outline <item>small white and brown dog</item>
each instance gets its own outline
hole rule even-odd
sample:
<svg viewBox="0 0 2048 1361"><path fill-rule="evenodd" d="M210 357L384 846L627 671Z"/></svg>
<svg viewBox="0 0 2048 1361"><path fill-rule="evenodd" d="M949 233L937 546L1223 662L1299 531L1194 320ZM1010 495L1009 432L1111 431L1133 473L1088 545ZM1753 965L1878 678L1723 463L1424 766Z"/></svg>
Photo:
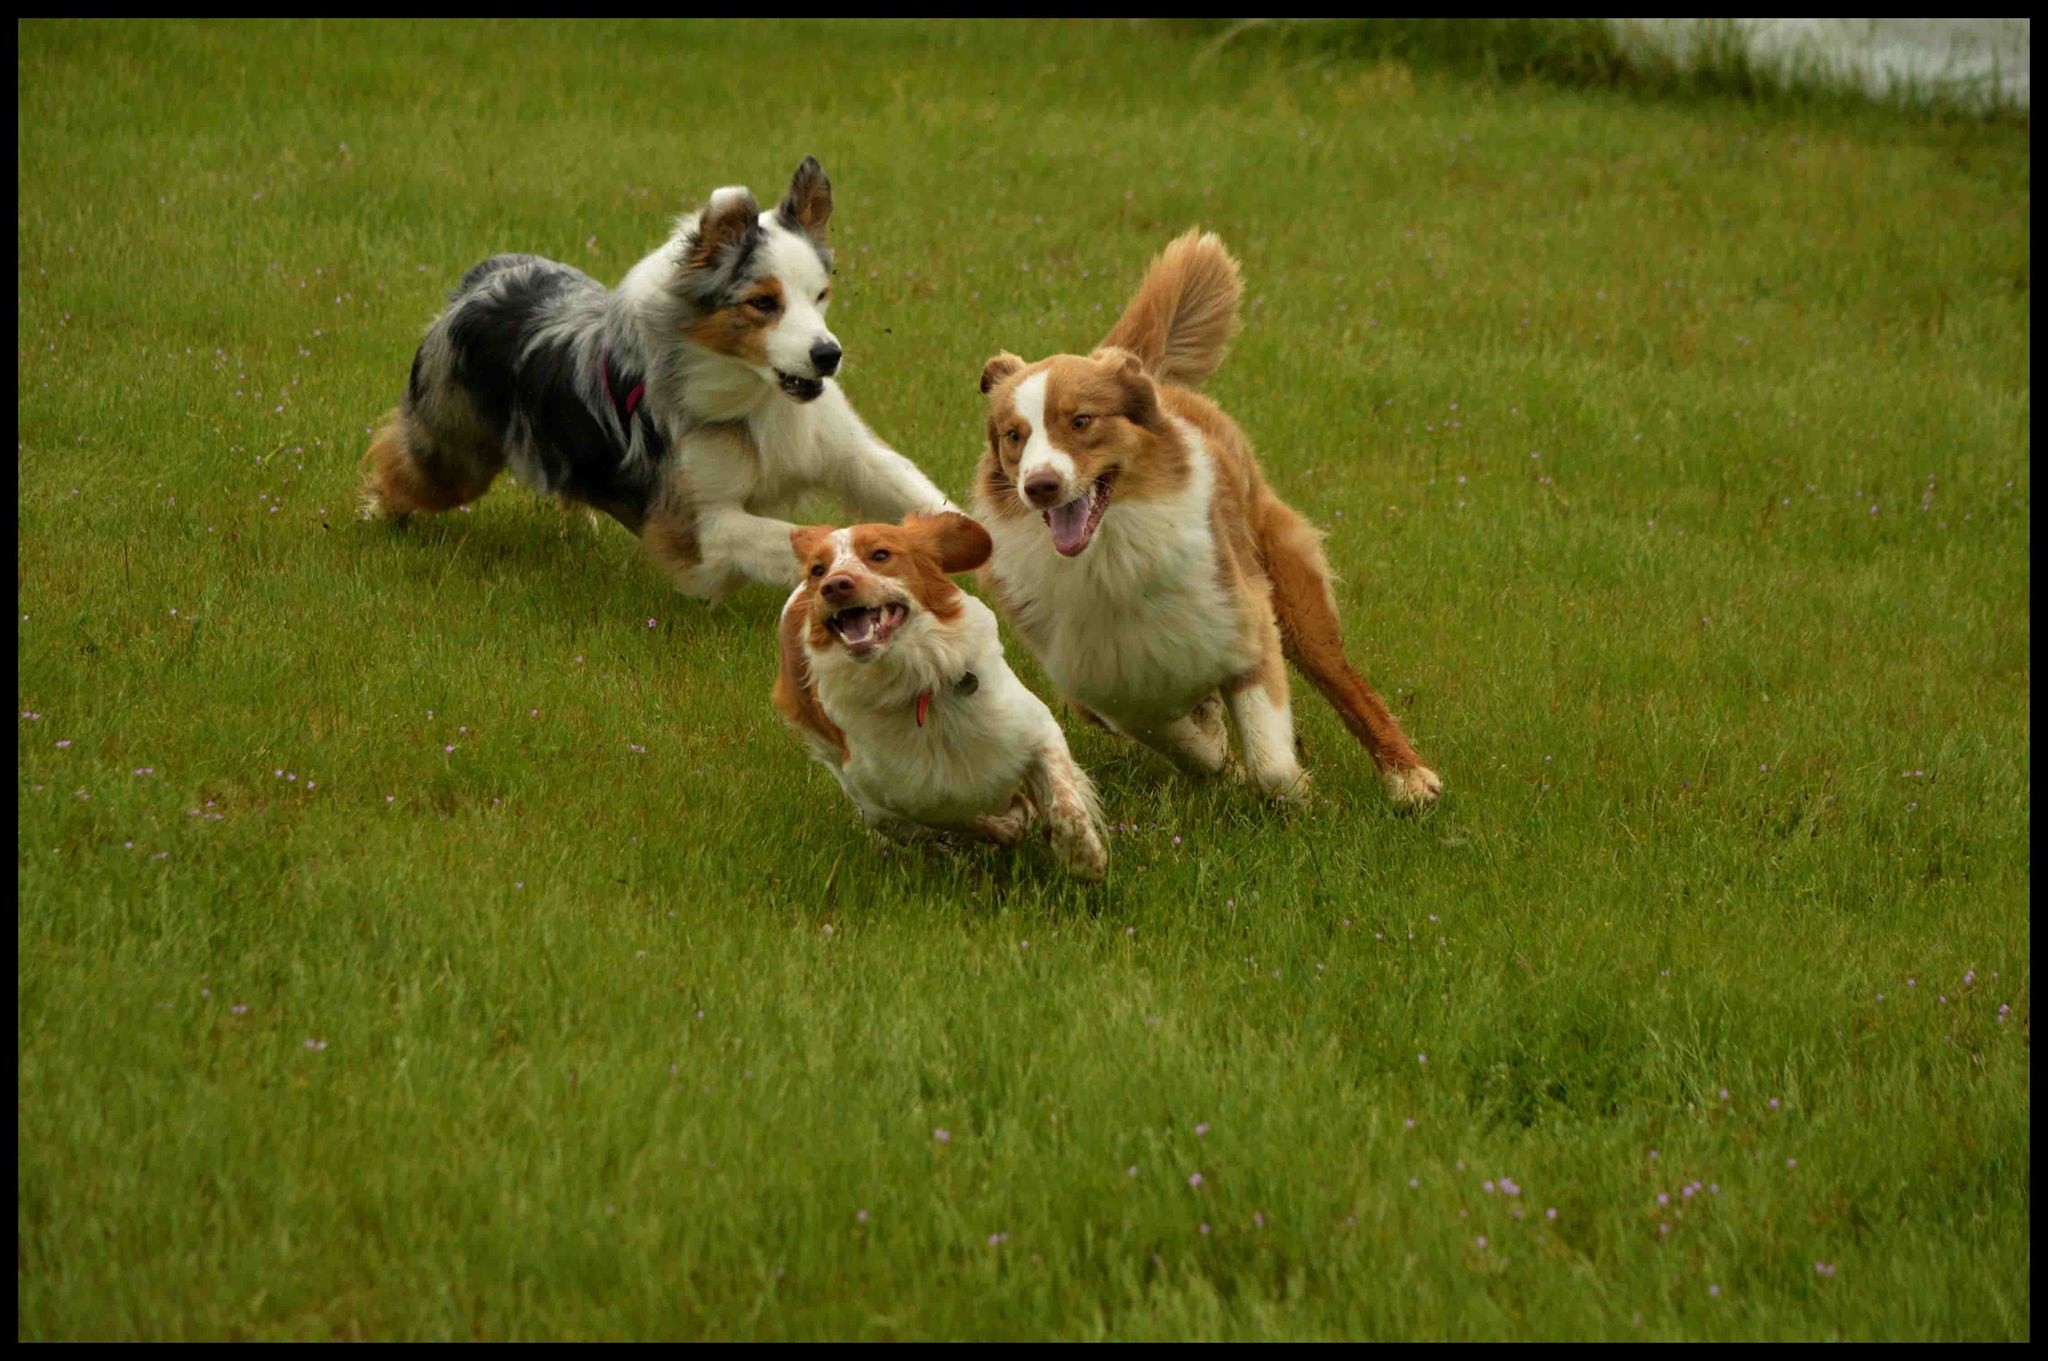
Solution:
<svg viewBox="0 0 2048 1361"><path fill-rule="evenodd" d="M994 612L954 584L948 574L975 570L990 557L991 537L973 518L952 513L910 516L900 524L798 527L789 537L803 578L782 612L775 706L820 763L830 770L871 827L903 840L928 832L957 832L1013 846L1042 821L1057 859L1079 880L1100 881L1107 870L1105 831L1093 784L1072 759L1063 733L1047 706L1018 680L1004 659Z"/></svg>
<svg viewBox="0 0 2048 1361"><path fill-rule="evenodd" d="M1197 773L1219 773L1229 760L1223 710L1238 731L1246 778L1261 793L1290 802L1302 798L1308 785L1297 758L1285 658L1299 666L1371 755L1395 804L1418 808L1437 799L1442 782L1421 762L1386 705L1347 659L1320 533L1267 487L1248 439L1215 404L1193 390L1216 370L1235 326L1240 288L1237 265L1214 235L1189 232L1156 258L1122 316L1092 356L1058 355L1031 364L1007 352L988 361L980 383L989 400L986 450L977 472L976 512L994 537L993 561L981 575L1058 688L1080 709Z"/></svg>

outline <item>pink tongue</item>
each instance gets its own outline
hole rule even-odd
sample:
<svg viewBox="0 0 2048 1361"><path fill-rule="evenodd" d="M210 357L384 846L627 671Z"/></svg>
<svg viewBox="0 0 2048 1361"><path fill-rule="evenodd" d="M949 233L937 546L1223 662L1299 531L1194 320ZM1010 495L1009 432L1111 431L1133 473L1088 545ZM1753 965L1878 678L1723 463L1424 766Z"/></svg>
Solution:
<svg viewBox="0 0 2048 1361"><path fill-rule="evenodd" d="M867 640L872 630L875 618L872 612L861 611L849 615L841 626L841 636L847 643L857 643Z"/></svg>
<svg viewBox="0 0 2048 1361"><path fill-rule="evenodd" d="M1047 518L1055 547L1062 555L1071 556L1078 553L1087 546L1090 538L1089 520L1093 497L1085 495L1047 512Z"/></svg>

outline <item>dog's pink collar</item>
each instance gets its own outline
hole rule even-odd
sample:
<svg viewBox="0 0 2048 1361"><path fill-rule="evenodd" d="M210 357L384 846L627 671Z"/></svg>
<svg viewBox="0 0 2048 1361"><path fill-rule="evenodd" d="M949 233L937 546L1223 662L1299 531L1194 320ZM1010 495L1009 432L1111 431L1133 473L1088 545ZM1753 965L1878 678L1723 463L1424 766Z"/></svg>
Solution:
<svg viewBox="0 0 2048 1361"><path fill-rule="evenodd" d="M622 423L630 421L644 393L645 385L644 380L632 386L626 398ZM611 385L608 351L601 348L600 357L601 376L607 399L616 409L619 405Z"/></svg>

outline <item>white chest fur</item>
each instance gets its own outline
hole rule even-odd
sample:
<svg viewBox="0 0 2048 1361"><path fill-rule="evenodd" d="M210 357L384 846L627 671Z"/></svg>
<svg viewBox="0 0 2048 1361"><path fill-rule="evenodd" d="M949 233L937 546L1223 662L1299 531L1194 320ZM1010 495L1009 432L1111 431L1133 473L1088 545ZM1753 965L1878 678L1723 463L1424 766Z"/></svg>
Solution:
<svg viewBox="0 0 2048 1361"><path fill-rule="evenodd" d="M1251 665L1237 607L1221 583L1210 515L1214 468L1197 434L1181 427L1192 447L1190 484L1173 497L1112 503L1090 547L1076 559L1061 558L1041 520L984 515L995 543L994 562L1020 631L1060 690L1120 725L1177 718L1230 676L1240 674Z"/></svg>

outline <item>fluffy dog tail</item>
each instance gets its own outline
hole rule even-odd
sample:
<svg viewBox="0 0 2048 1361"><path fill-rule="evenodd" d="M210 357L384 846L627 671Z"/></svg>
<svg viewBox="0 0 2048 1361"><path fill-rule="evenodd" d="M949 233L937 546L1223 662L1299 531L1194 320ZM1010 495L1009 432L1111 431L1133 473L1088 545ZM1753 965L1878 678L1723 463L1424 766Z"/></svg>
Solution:
<svg viewBox="0 0 2048 1361"><path fill-rule="evenodd" d="M1369 752L1394 803L1407 809L1433 803L1441 789L1441 779L1421 762L1387 705L1347 658L1331 584L1332 575L1321 547L1321 535L1289 507L1269 497L1262 515L1259 535L1284 652L1333 707L1348 730Z"/></svg>
<svg viewBox="0 0 2048 1361"><path fill-rule="evenodd" d="M1236 329L1241 288L1237 264L1215 234L1192 230L1168 245L1149 267L1143 282L1102 344L1132 351L1158 381L1196 389L1218 369Z"/></svg>

